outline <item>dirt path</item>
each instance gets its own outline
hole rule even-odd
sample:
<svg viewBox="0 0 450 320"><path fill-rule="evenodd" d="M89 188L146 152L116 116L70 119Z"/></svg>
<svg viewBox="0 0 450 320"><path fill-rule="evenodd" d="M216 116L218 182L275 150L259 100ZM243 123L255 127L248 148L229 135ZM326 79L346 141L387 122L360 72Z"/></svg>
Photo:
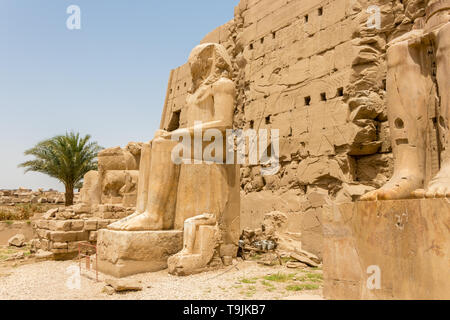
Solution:
<svg viewBox="0 0 450 320"><path fill-rule="evenodd" d="M96 282L83 275L80 282L80 288L70 288L71 279L77 279L73 276L77 269L77 263L73 261L58 262L54 260L15 266L8 265L0 266L0 299L93 299L182 299L193 300L204 299L208 300L223 299L253 300L264 299L322 299L322 271L318 269L289 269L283 266L270 267L247 261L239 263L233 267L185 277L177 277L169 275L166 271L136 275L129 278L140 280L144 286L143 291L109 295L102 292L104 282ZM99 279L105 280L102 274Z"/></svg>

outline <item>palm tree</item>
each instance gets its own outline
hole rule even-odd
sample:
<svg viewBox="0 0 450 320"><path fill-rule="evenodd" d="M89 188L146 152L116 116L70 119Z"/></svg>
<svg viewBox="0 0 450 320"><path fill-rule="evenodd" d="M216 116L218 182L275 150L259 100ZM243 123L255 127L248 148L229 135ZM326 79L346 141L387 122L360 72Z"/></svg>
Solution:
<svg viewBox="0 0 450 320"><path fill-rule="evenodd" d="M32 171L46 174L57 179L65 185L65 205L69 206L73 204L74 189L81 181L84 175L91 170L97 170L97 163L95 159L98 153L102 148L95 142L90 142L90 135L81 138L79 133L70 132L63 135L59 135L49 139L40 142L32 148L25 151L24 154L36 157L35 159L20 164L19 167L25 168L25 173Z"/></svg>

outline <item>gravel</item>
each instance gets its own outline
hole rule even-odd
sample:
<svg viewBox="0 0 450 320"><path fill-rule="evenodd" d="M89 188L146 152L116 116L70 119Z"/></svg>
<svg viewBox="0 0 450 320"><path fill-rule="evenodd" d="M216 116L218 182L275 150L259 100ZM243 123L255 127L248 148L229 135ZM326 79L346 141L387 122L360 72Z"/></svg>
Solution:
<svg viewBox="0 0 450 320"><path fill-rule="evenodd" d="M290 291L286 289L288 285L302 284L298 280L306 273L321 273L321 270L301 269L288 269L281 266L271 267L259 265L255 262L245 261L224 269L183 277L171 276L165 271L136 275L128 278L141 281L144 290L136 292L118 293L110 295L102 291L105 286L104 280L109 277L103 275L99 275L100 282L96 282L94 274L83 270L80 279L80 287L76 288L71 280L78 279L72 275L79 270L77 262L73 261L46 261L12 267L6 267L0 268L0 300L22 299L55 300L73 299L78 300L136 299L169 300L222 300L296 299L301 300L322 299L322 289L303 291ZM291 274L296 273L293 279L286 282L277 282L265 281L263 276L278 273Z"/></svg>

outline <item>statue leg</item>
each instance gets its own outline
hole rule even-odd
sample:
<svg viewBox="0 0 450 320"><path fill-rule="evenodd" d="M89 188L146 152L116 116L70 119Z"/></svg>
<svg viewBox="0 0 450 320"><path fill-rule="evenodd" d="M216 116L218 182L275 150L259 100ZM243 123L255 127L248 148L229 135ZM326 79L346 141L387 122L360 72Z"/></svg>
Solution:
<svg viewBox="0 0 450 320"><path fill-rule="evenodd" d="M425 167L425 136L427 120L427 81L421 70L421 64L423 52L420 47L410 46L407 40L396 44L389 48L387 55L388 63L387 86L387 105L391 139L394 157L394 172L392 178L381 188L365 195L360 199L365 201L399 199L408 198L414 190L423 187Z"/></svg>
<svg viewBox="0 0 450 320"><path fill-rule="evenodd" d="M440 97L440 112L438 120L442 147L441 158L441 168L437 175L431 180L424 195L428 198L441 197L450 197L450 117L450 32L450 21L437 33L436 45L437 49L436 54L437 72L436 77L438 89Z"/></svg>
<svg viewBox="0 0 450 320"><path fill-rule="evenodd" d="M163 226L164 214L167 214L166 208L171 198L171 189L176 188L178 175L178 169L171 159L171 153L173 148L177 143L176 141L166 140L162 138L157 138L152 141L151 158L151 163L148 178L148 188L142 190L148 189L146 194L139 194L140 200L137 205L141 209L145 204L145 210L141 213L137 212L137 214L125 219L112 227L113 229L127 231L154 230L162 230Z"/></svg>
<svg viewBox="0 0 450 320"><path fill-rule="evenodd" d="M141 214L144 212L147 204L148 191L150 170L151 162L151 143L145 143L142 148L141 153L140 165L138 183L137 195L136 208L136 212L129 216L116 222L109 225L108 228L115 230L120 230L121 226L123 226L124 222L128 221Z"/></svg>

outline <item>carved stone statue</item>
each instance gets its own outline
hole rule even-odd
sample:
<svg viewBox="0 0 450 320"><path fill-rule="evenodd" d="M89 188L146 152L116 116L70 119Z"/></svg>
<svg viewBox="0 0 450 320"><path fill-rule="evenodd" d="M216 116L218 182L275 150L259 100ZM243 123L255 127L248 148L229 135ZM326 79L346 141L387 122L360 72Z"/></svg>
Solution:
<svg viewBox="0 0 450 320"><path fill-rule="evenodd" d="M220 256L233 256L237 251L237 243L239 236L239 166L220 163L205 163L195 152L188 158L183 153L183 161L180 165L173 162L172 152L179 142L171 137L190 136L194 142L194 135L212 129L220 131L224 138L226 130L232 128L235 100L235 87L231 78L231 61L224 47L218 44L206 43L194 48L189 58L193 85L186 100L187 108L187 127L170 132L158 129L153 140L142 147L139 173L136 212L130 216L108 226L110 230L129 232L165 230L184 230L183 243L183 250L169 260L169 271L178 274L188 274L206 266L216 252ZM210 143L202 141L202 152Z"/></svg>
<svg viewBox="0 0 450 320"><path fill-rule="evenodd" d="M388 44L387 59L388 66L387 81L387 102L389 123L394 157L394 175L382 188L368 193L360 199L365 200L382 200L403 199L413 197L423 198L450 197L450 100L450 0L427 0L426 18L418 20L414 30L394 40ZM425 186L426 162L426 150L430 147L426 139L429 122L428 112L430 103L436 111L436 120L439 137L438 144L440 148L440 170L429 183Z"/></svg>
<svg viewBox="0 0 450 320"><path fill-rule="evenodd" d="M84 180L80 201L85 204L91 206L106 204L112 204L121 205L125 207L134 207L136 200L136 183L138 174L142 143L131 142L124 148L116 147L103 150L98 154L98 171L90 171L84 176ZM93 211L95 211L95 207L92 207Z"/></svg>

